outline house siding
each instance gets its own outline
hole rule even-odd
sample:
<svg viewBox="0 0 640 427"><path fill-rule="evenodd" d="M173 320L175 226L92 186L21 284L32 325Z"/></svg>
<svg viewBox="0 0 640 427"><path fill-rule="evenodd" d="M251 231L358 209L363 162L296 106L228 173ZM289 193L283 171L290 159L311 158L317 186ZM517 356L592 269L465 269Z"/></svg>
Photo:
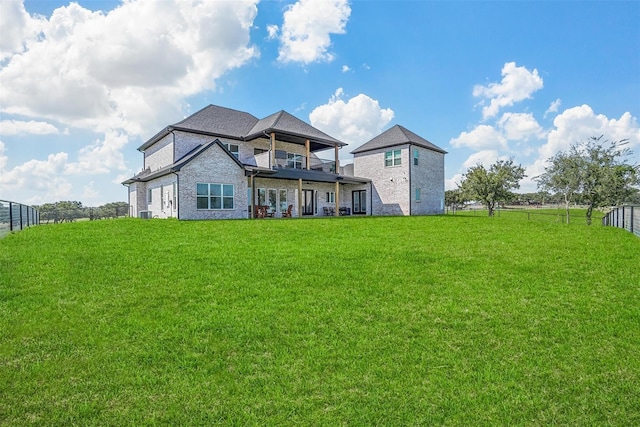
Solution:
<svg viewBox="0 0 640 427"><path fill-rule="evenodd" d="M150 181L146 183L147 195L150 189L152 193L152 203L146 205L145 209L151 212L151 217L156 218L166 218L177 217L177 206L174 206L173 199L173 187L177 180L176 174L168 174Z"/></svg>
<svg viewBox="0 0 640 427"><path fill-rule="evenodd" d="M175 157L172 161L176 161L180 159L185 155L200 145L210 142L216 139L219 139L223 142L230 142L226 139L213 137L214 136L205 135L194 133L175 130L171 132L175 135ZM233 143L238 143L237 141Z"/></svg>
<svg viewBox="0 0 640 427"><path fill-rule="evenodd" d="M444 154L440 153L421 147L413 145L409 151L411 164L411 191L412 205L411 214L416 215L439 214L443 213L444 203ZM418 150L419 156L418 161L418 165L413 165L413 153L414 149ZM421 200L417 201L415 198L417 188L419 188L421 193Z"/></svg>
<svg viewBox="0 0 640 427"><path fill-rule="evenodd" d="M178 172L180 189L178 195L179 219L235 219L248 217L247 202L247 180L244 174L244 169L237 164L221 147L215 144L187 164ZM234 208L227 210L197 210L196 183L209 183L232 184L234 188Z"/></svg>
<svg viewBox="0 0 640 427"><path fill-rule="evenodd" d="M409 144L397 146L354 154L354 175L371 179L373 183L373 188L370 200L372 215L410 215L409 163L410 159ZM397 166L385 167L385 152L391 150L401 150L401 165Z"/></svg>
<svg viewBox="0 0 640 427"><path fill-rule="evenodd" d="M143 169L149 169L154 171L168 165L172 164L174 161L173 152L174 148L172 135L168 134L160 140L144 151L144 165Z"/></svg>

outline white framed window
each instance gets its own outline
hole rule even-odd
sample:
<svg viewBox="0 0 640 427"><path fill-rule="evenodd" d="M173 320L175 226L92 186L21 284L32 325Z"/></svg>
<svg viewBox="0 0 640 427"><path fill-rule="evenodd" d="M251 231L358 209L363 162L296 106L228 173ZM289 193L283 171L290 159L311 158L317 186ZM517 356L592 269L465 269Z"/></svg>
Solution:
<svg viewBox="0 0 640 427"><path fill-rule="evenodd" d="M239 146L235 144L223 143L223 144L237 159L239 156Z"/></svg>
<svg viewBox="0 0 640 427"><path fill-rule="evenodd" d="M401 150L391 150L393 151L389 151L385 152L385 167L397 166L401 165Z"/></svg>
<svg viewBox="0 0 640 427"><path fill-rule="evenodd" d="M258 188L258 192L257 205L262 206L266 205L266 189L264 188Z"/></svg>
<svg viewBox="0 0 640 427"><path fill-rule="evenodd" d="M160 190L160 202L161 208L164 208L164 185L161 185Z"/></svg>
<svg viewBox="0 0 640 427"><path fill-rule="evenodd" d="M204 183L196 183L197 201L197 209L205 210L228 210L234 208L234 187L232 184Z"/></svg>
<svg viewBox="0 0 640 427"><path fill-rule="evenodd" d="M421 200L421 190L420 188L416 188L415 191L415 200L418 202L422 201Z"/></svg>
<svg viewBox="0 0 640 427"><path fill-rule="evenodd" d="M303 168L303 156L299 154L291 153L287 153L287 166L288 168L301 169Z"/></svg>
<svg viewBox="0 0 640 427"><path fill-rule="evenodd" d="M277 190L275 189L268 189L268 194L267 192L268 198L268 203L269 209L273 212L275 212L277 207Z"/></svg>
<svg viewBox="0 0 640 427"><path fill-rule="evenodd" d="M282 212L286 212L288 208L287 195L287 190L285 189L280 189L279 192L279 201L280 211Z"/></svg>
<svg viewBox="0 0 640 427"><path fill-rule="evenodd" d="M419 163L419 150L416 148L414 148L413 151L413 161L414 165L418 165Z"/></svg>
<svg viewBox="0 0 640 427"><path fill-rule="evenodd" d="M151 204L152 202L152 189L150 188L148 189L148 193L147 200L148 204Z"/></svg>
<svg viewBox="0 0 640 427"><path fill-rule="evenodd" d="M329 203L335 203L335 193L333 192L326 192L326 202Z"/></svg>

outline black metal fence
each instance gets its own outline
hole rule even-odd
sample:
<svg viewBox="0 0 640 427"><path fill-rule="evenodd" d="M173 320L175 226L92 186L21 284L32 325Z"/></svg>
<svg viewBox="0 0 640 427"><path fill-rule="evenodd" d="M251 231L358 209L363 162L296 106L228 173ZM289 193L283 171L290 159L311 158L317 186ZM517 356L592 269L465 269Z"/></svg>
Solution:
<svg viewBox="0 0 640 427"><path fill-rule="evenodd" d="M639 237L640 237L640 206L636 205L628 205L614 208L602 218L602 225L607 226L612 226L625 229Z"/></svg>
<svg viewBox="0 0 640 427"><path fill-rule="evenodd" d="M4 236L10 232L14 231L18 231L23 229L40 223L40 218L39 211L32 207L14 202L0 200L0 237Z"/></svg>

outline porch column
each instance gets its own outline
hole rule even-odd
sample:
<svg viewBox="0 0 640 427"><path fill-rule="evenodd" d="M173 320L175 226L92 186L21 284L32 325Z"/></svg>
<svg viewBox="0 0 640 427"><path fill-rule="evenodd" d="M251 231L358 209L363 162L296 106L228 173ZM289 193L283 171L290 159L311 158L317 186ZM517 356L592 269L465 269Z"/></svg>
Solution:
<svg viewBox="0 0 640 427"><path fill-rule="evenodd" d="M335 216L339 216L339 208L340 190L339 183L340 182L336 181L335 186L335 201L334 199L335 205L334 214Z"/></svg>
<svg viewBox="0 0 640 427"><path fill-rule="evenodd" d="M306 160L307 158L306 165L306 169L309 170L310 168L310 141L308 138L305 142L306 154Z"/></svg>
<svg viewBox="0 0 640 427"><path fill-rule="evenodd" d="M340 168L339 161L339 148L337 144L335 147L335 173L338 174L339 174L339 166Z"/></svg>
<svg viewBox="0 0 640 427"><path fill-rule="evenodd" d="M270 136L271 136L271 147L270 164L270 168L272 168L276 165L275 158L275 132L272 132Z"/></svg>
<svg viewBox="0 0 640 427"><path fill-rule="evenodd" d="M298 217L302 217L302 179L299 179L298 182Z"/></svg>

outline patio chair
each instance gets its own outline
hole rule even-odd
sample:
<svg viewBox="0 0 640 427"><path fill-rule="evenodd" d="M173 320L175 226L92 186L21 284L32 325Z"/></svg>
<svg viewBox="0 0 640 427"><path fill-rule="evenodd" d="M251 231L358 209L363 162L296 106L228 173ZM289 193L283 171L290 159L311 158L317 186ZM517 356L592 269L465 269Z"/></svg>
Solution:
<svg viewBox="0 0 640 427"><path fill-rule="evenodd" d="M283 218L291 218L292 216L292 210L293 206L294 205L290 204L287 209L286 212L283 212L282 215Z"/></svg>

